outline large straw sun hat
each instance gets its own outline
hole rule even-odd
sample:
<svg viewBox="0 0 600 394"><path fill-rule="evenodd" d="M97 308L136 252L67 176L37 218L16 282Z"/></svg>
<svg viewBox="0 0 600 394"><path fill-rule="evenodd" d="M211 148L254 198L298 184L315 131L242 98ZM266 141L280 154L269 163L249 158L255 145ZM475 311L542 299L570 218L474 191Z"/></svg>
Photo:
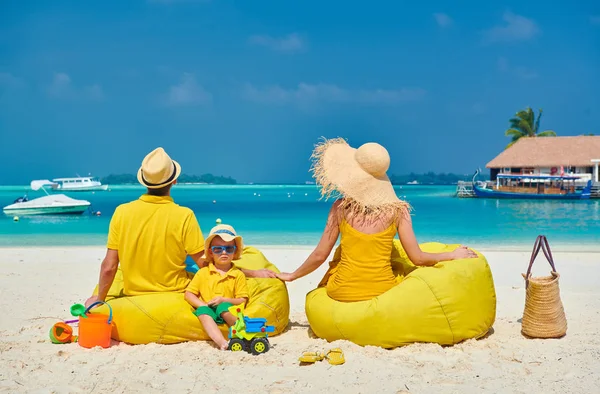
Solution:
<svg viewBox="0 0 600 394"><path fill-rule="evenodd" d="M317 144L311 157L313 161L311 169L317 183L321 188L322 197L328 198L339 193L344 197L343 205L350 208L352 212L361 214L374 215L390 212L401 212L411 208L408 203L398 198L386 173L390 165L390 157L388 152L382 145L373 142L365 143L357 149L352 147L343 138L334 138Z"/></svg>

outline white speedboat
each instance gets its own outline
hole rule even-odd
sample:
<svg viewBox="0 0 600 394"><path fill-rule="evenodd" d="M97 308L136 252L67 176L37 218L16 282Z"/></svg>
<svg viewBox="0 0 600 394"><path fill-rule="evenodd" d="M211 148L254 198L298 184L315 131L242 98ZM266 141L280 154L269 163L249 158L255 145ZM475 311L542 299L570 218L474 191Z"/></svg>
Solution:
<svg viewBox="0 0 600 394"><path fill-rule="evenodd" d="M31 182L31 188L34 190L42 189L48 195L30 200L25 197L19 198L14 203L3 208L3 212L8 215L45 215L68 214L81 214L87 210L91 205L90 201L73 199L63 194L56 194L50 195L43 187L52 183L47 180L37 180Z"/></svg>
<svg viewBox="0 0 600 394"><path fill-rule="evenodd" d="M100 182L98 178L94 177L79 177L67 178L56 178L52 180L52 184L51 186L53 190L68 191L104 191L108 189L108 185L104 185Z"/></svg>

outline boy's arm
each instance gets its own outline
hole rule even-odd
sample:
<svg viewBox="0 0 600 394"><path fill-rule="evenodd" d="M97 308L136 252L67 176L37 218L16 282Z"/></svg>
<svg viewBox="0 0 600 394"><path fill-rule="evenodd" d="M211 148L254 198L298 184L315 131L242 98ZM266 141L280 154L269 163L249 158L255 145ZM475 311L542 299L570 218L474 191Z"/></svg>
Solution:
<svg viewBox="0 0 600 394"><path fill-rule="evenodd" d="M246 297L240 297L236 298L224 298L224 301L222 302L227 302L232 304L235 305L239 305L243 303L247 302L248 298Z"/></svg>
<svg viewBox="0 0 600 394"><path fill-rule="evenodd" d="M197 308L201 306L206 306L207 304L200 298L191 292L186 290L185 295L185 300L191 305L195 308Z"/></svg>
<svg viewBox="0 0 600 394"><path fill-rule="evenodd" d="M238 275L236 278L234 290L234 298L231 298L227 301L234 305L239 305L248 301L249 297L249 292L245 275Z"/></svg>

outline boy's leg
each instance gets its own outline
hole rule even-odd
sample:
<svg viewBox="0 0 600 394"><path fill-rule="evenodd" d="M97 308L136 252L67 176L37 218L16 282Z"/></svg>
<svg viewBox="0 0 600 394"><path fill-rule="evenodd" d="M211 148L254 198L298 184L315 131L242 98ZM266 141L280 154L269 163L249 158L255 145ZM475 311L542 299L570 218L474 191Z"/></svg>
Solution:
<svg viewBox="0 0 600 394"><path fill-rule="evenodd" d="M232 306L234 306L230 303L225 302L218 305L217 306L215 311L217 315L221 317L225 322L230 327L234 325L237 320L237 317L236 317L227 310Z"/></svg>
<svg viewBox="0 0 600 394"><path fill-rule="evenodd" d="M209 336L221 350L226 350L228 346L228 341L224 337L214 320L210 316L206 315L200 315L198 317L203 326L205 330Z"/></svg>
<svg viewBox="0 0 600 394"><path fill-rule="evenodd" d="M232 326L236 323L237 319L237 317L236 317L229 312L223 312L221 315L221 316L228 326Z"/></svg>
<svg viewBox="0 0 600 394"><path fill-rule="evenodd" d="M217 325L216 320L218 315L216 313L211 307L207 306L203 307L199 307L195 313L199 319L204 329L209 336L221 350L226 350L228 346L228 341L224 337Z"/></svg>

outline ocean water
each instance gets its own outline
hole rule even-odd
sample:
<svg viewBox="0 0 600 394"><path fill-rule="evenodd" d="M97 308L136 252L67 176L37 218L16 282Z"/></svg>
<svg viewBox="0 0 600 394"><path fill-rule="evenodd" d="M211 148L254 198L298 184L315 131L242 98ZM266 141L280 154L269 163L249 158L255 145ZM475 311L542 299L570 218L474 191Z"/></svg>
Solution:
<svg viewBox="0 0 600 394"><path fill-rule="evenodd" d="M578 201L539 201L476 199L463 199L454 197L455 187L407 185L396 187L396 193L413 205L413 225L419 242L433 241L488 246L532 245L537 235L542 234L547 236L551 244L600 246L600 200ZM249 245L316 245L323 229L331 202L320 200L317 186L273 185L264 186L252 185L228 186L204 185L177 185L172 192L175 202L194 209L203 232L207 234L218 217L225 223L232 224ZM138 198L145 190L136 186L112 186L110 191L66 193L71 197L91 201L93 211L101 211L101 216L94 216L88 213L78 216L21 216L19 222L14 222L12 216L0 215L0 246L104 245L111 215L119 204ZM34 192L24 186L1 186L0 191L0 206L4 207L26 192L30 199L43 195L42 191Z"/></svg>

